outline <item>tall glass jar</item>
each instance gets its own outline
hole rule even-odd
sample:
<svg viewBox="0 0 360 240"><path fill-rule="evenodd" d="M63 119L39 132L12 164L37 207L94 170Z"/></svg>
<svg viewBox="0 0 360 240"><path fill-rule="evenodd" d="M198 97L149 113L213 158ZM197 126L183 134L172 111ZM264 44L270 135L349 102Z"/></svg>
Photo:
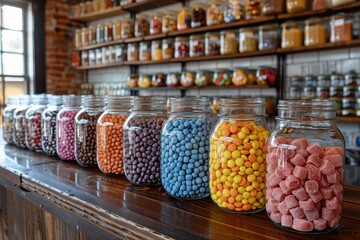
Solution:
<svg viewBox="0 0 360 240"><path fill-rule="evenodd" d="M244 19L245 19L245 8L246 0L226 0L226 7L224 13L224 21L227 23L238 21ZM256 1L258 0L254 0Z"/></svg>
<svg viewBox="0 0 360 240"><path fill-rule="evenodd" d="M84 96L82 100L82 107L80 111L76 114L75 119L75 158L79 165L83 167L97 167L96 156L96 146L97 148L96 139L96 129L97 121L100 116L103 112L105 105L106 98L97 96Z"/></svg>
<svg viewBox="0 0 360 240"><path fill-rule="evenodd" d="M272 15L279 14L284 12L284 0L261 0L261 6L260 4L261 12L264 15Z"/></svg>
<svg viewBox="0 0 360 240"><path fill-rule="evenodd" d="M102 24L98 24L96 28L96 41L97 43L101 43L104 42L104 25Z"/></svg>
<svg viewBox="0 0 360 240"><path fill-rule="evenodd" d="M254 19L260 16L261 12L260 5L260 0L246 0L245 11L246 19Z"/></svg>
<svg viewBox="0 0 360 240"><path fill-rule="evenodd" d="M197 3L196 3L193 9L192 18L191 27L194 28L204 26L206 26L206 11L204 8L203 4Z"/></svg>
<svg viewBox="0 0 360 240"><path fill-rule="evenodd" d="M277 126L270 135L267 144L268 154L266 159L268 175L266 182L267 188L267 199L266 210L272 222L283 229L305 233L320 233L329 232L338 227L342 212L343 190L344 158L345 144L343 136L336 126L336 109L334 100L316 99L310 100L280 100L278 106Z"/></svg>
<svg viewBox="0 0 360 240"><path fill-rule="evenodd" d="M89 30L89 45L96 44L96 28L94 26L90 26L88 32Z"/></svg>
<svg viewBox="0 0 360 240"><path fill-rule="evenodd" d="M300 22L286 22L281 25L282 31L282 38L281 47L284 48L291 48L302 47L303 45L303 27Z"/></svg>
<svg viewBox="0 0 360 240"><path fill-rule="evenodd" d="M211 0L208 9L207 7L206 18L206 23L208 26L211 25L220 24L224 22L223 15L223 10L224 12L223 5L223 1L221 0Z"/></svg>
<svg viewBox="0 0 360 240"><path fill-rule="evenodd" d="M82 45L82 30L80 29L76 29L75 31L74 42L75 48L81 47Z"/></svg>
<svg viewBox="0 0 360 240"><path fill-rule="evenodd" d="M176 13L171 11L168 11L164 13L162 20L162 32L164 33L173 32L177 30L177 24Z"/></svg>
<svg viewBox="0 0 360 240"><path fill-rule="evenodd" d="M182 199L198 199L206 197L210 195L209 186L209 175L208 171L209 161L209 134L211 126L210 123L210 102L208 98L170 98L170 106L169 117L164 126L161 135L161 181L164 188L171 196Z"/></svg>
<svg viewBox="0 0 360 240"><path fill-rule="evenodd" d="M136 17L135 28L135 37L143 37L149 35L150 31L150 25L148 20L148 16L142 14L138 14Z"/></svg>
<svg viewBox="0 0 360 240"><path fill-rule="evenodd" d="M172 38L166 38L162 40L162 57L164 60L168 60L174 57L175 48L174 43L174 39Z"/></svg>
<svg viewBox="0 0 360 240"><path fill-rule="evenodd" d="M353 28L353 20L352 15L348 14L339 14L332 16L330 19L330 42L337 42L350 41L352 40Z"/></svg>
<svg viewBox="0 0 360 240"><path fill-rule="evenodd" d="M183 7L179 12L177 16L177 30L181 31L182 30L186 30L191 29L191 26L192 18L190 10L186 7Z"/></svg>
<svg viewBox="0 0 360 240"><path fill-rule="evenodd" d="M123 139L124 145L124 172L127 179L132 183L136 185L157 185L161 184L160 173L160 161L161 131L163 124L166 119L166 97L135 97L130 116L127 119L124 125L124 135Z"/></svg>
<svg viewBox="0 0 360 240"><path fill-rule="evenodd" d="M151 42L151 60L155 61L159 61L163 59L162 41L162 40L155 40Z"/></svg>
<svg viewBox="0 0 360 240"><path fill-rule="evenodd" d="M279 25L277 24L270 24L268 25L263 25L259 27L259 45L258 47L260 51L267 50L275 50L278 48L280 40L279 39Z"/></svg>
<svg viewBox="0 0 360 240"><path fill-rule="evenodd" d="M32 98L28 95L24 95L20 97L19 101L19 105L16 109L13 114L14 118L14 121L15 125L13 138L15 145L21 148L26 148L25 134L26 124L25 117L25 113L31 103Z"/></svg>
<svg viewBox="0 0 360 240"><path fill-rule="evenodd" d="M320 18L313 18L306 21L305 22L305 46L312 46L316 45L325 44L327 40L326 22L327 22L325 18L325 20Z"/></svg>
<svg viewBox="0 0 360 240"><path fill-rule="evenodd" d="M308 8L308 0L286 0L286 8L288 13L297 13L306 11Z"/></svg>
<svg viewBox="0 0 360 240"><path fill-rule="evenodd" d="M215 32L209 32L205 34L205 55L207 56L220 55L220 47L221 49L220 40L220 34Z"/></svg>
<svg viewBox="0 0 360 240"><path fill-rule="evenodd" d="M257 51L258 47L258 28L254 27L248 28L241 28L239 31L239 52L242 53L249 52L253 52Z"/></svg>
<svg viewBox="0 0 360 240"><path fill-rule="evenodd" d="M57 155L56 150L56 142L57 138L56 137L57 133L56 128L56 117L61 108L63 104L63 96L50 95L48 98L48 102L49 102L47 107L43 112L41 116L41 130L42 128L41 135L42 135L41 140L41 146L44 153L50 156L55 156Z"/></svg>
<svg viewBox="0 0 360 240"><path fill-rule="evenodd" d="M129 115L129 111L131 107L132 103L132 97L109 96L108 99L107 105L104 112L100 117L97 122L97 163L100 170L105 174L119 175L123 175L124 171L123 138L123 128L126 120Z"/></svg>
<svg viewBox="0 0 360 240"><path fill-rule="evenodd" d="M220 99L220 110L219 114L220 118L213 130L210 140L210 187L212 200L220 207L225 210L243 213L253 213L258 212L264 209L266 203L265 199L266 191L265 183L266 175L266 169L265 160L267 152L266 149L266 142L269 132L266 128L265 117L265 99L257 98L231 98L227 99Z"/></svg>
<svg viewBox="0 0 360 240"><path fill-rule="evenodd" d="M14 133L15 125L14 116L14 112L19 106L20 100L19 96L9 96L8 98L7 105L2 112L2 123L3 139L9 144L14 144Z"/></svg>
<svg viewBox="0 0 360 240"><path fill-rule="evenodd" d="M195 57L204 56L205 54L205 42L204 35L200 34L196 35L191 35L190 38L190 49L189 53L190 57Z"/></svg>
<svg viewBox="0 0 360 240"><path fill-rule="evenodd" d="M134 20L132 19L127 19L123 21L121 25L121 37L122 39L133 38L134 36Z"/></svg>
<svg viewBox="0 0 360 240"><path fill-rule="evenodd" d="M237 39L236 32L232 30L223 30L225 31L221 31L221 48L220 50L222 55L230 54L234 54L238 52L238 48L239 44Z"/></svg>
<svg viewBox="0 0 360 240"><path fill-rule="evenodd" d="M82 96L70 95L64 97L64 104L62 108L58 113L56 119L57 139L56 144L56 148L57 154L61 160L71 161L75 161L75 152L74 148L75 144L74 145L75 139L75 116L80 109Z"/></svg>
<svg viewBox="0 0 360 240"><path fill-rule="evenodd" d="M162 32L162 17L160 13L154 13L150 20L150 34L152 35L161 34Z"/></svg>
<svg viewBox="0 0 360 240"><path fill-rule="evenodd" d="M25 135L25 139L26 145L29 150L40 151L42 151L41 142L42 135L41 132L41 115L42 113L45 109L48 102L48 97L44 94L40 94L38 95L33 95L32 98L32 103L30 107L26 110L25 115L26 128Z"/></svg>
<svg viewBox="0 0 360 240"><path fill-rule="evenodd" d="M189 57L189 38L187 37L176 37L175 40L175 58Z"/></svg>
<svg viewBox="0 0 360 240"><path fill-rule="evenodd" d="M151 42L149 41L145 41L140 43L139 52L139 57L140 61L146 61L151 60Z"/></svg>
<svg viewBox="0 0 360 240"><path fill-rule="evenodd" d="M82 46L86 46L89 45L89 33L88 28L82 28L82 36L81 38L82 42Z"/></svg>
<svg viewBox="0 0 360 240"><path fill-rule="evenodd" d="M113 22L113 26L112 28L113 32L113 36L114 40L120 40L121 38L121 21L119 20L117 20Z"/></svg>
<svg viewBox="0 0 360 240"><path fill-rule="evenodd" d="M139 44L137 43L129 43L127 47L127 61L138 61L139 59Z"/></svg>

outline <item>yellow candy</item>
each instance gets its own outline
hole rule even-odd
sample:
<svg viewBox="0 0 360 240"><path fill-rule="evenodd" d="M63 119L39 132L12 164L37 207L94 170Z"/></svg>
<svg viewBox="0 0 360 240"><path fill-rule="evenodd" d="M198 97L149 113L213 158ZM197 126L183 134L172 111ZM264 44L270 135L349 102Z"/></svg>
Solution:
<svg viewBox="0 0 360 240"><path fill-rule="evenodd" d="M240 166L239 167L244 165L244 159L240 158L237 158L235 161L236 166Z"/></svg>
<svg viewBox="0 0 360 240"><path fill-rule="evenodd" d="M248 199L250 197L250 193L248 192L244 192L242 195L244 199Z"/></svg>
<svg viewBox="0 0 360 240"><path fill-rule="evenodd" d="M232 152L232 157L236 159L236 158L240 157L240 151L238 150L236 150Z"/></svg>
<svg viewBox="0 0 360 240"><path fill-rule="evenodd" d="M238 175L233 178L233 179L235 183L240 183L240 182L242 179L243 178L239 175Z"/></svg>
<svg viewBox="0 0 360 240"><path fill-rule="evenodd" d="M235 166L235 161L234 160L230 160L227 162L227 166L230 168L236 167ZM233 153L234 155L234 152Z"/></svg>
<svg viewBox="0 0 360 240"><path fill-rule="evenodd" d="M252 164L252 168L255 170L258 170L260 166L261 165L257 162L255 162Z"/></svg>
<svg viewBox="0 0 360 240"><path fill-rule="evenodd" d="M229 197L230 197L230 191L227 189L223 189L222 194L224 195L222 196Z"/></svg>
<svg viewBox="0 0 360 240"><path fill-rule="evenodd" d="M230 159L232 155L232 153L230 151L226 150L224 152L224 158L226 159Z"/></svg>
<svg viewBox="0 0 360 240"><path fill-rule="evenodd" d="M256 180L256 176L252 174L251 174L247 176L247 180L250 182L254 182Z"/></svg>

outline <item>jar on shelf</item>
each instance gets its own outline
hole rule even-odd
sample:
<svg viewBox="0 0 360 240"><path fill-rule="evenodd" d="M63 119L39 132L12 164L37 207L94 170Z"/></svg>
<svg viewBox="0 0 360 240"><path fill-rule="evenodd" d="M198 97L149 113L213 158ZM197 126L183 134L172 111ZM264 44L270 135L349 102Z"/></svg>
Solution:
<svg viewBox="0 0 360 240"><path fill-rule="evenodd" d="M351 72L346 74L345 75L344 85L347 86L357 86L358 84L359 78L358 74L354 73L355 72Z"/></svg>
<svg viewBox="0 0 360 240"><path fill-rule="evenodd" d="M161 146L161 131L163 124L166 119L166 98L157 96L158 97L138 97L134 98L134 103L131 109L130 114L123 126L124 144L124 172L127 179L134 185L161 185L160 170L161 156L160 152Z"/></svg>
<svg viewBox="0 0 360 240"><path fill-rule="evenodd" d="M75 117L79 110L81 106L82 96L68 95L63 97L64 104L62 108L58 113L56 119L56 128L57 132L56 149L57 154L61 160L71 161L75 161L75 151L74 147L75 137Z"/></svg>
<svg viewBox="0 0 360 240"><path fill-rule="evenodd" d="M204 36L203 34L200 34L196 35L191 35L190 38L190 57L195 57L204 56L205 54L205 41Z"/></svg>
<svg viewBox="0 0 360 240"><path fill-rule="evenodd" d="M189 57L189 38L187 37L176 37L175 40L175 58Z"/></svg>
<svg viewBox="0 0 360 240"><path fill-rule="evenodd" d="M302 47L303 45L303 28L301 23L299 22L286 22L281 25L282 31L282 38L281 47L284 48L291 48Z"/></svg>
<svg viewBox="0 0 360 240"><path fill-rule="evenodd" d="M155 61L159 61L163 59L162 41L162 40L155 40L151 42L151 60Z"/></svg>
<svg viewBox="0 0 360 240"><path fill-rule="evenodd" d="M245 19L245 1L235 0L226 0L226 7L224 13L224 22L227 23L238 21L244 19Z"/></svg>
<svg viewBox="0 0 360 240"><path fill-rule="evenodd" d="M286 8L288 13L297 13L306 11L308 9L308 5L307 1L309 0L286 0Z"/></svg>
<svg viewBox="0 0 360 240"><path fill-rule="evenodd" d="M96 148L97 144L96 133L96 128L97 122L103 111L107 100L103 97L95 96L85 96L82 98L81 109L76 115L75 118L75 158L79 165L83 167L97 167L96 156Z"/></svg>
<svg viewBox="0 0 360 240"><path fill-rule="evenodd" d="M86 14L92 13L93 11L93 6L91 1L87 1L85 4L85 10Z"/></svg>
<svg viewBox="0 0 360 240"><path fill-rule="evenodd" d="M332 98L342 98L343 96L343 88L340 86L331 86L329 90L329 97Z"/></svg>
<svg viewBox="0 0 360 240"><path fill-rule="evenodd" d="M206 26L206 11L204 6L203 5L203 4L196 3L193 9L192 18L191 27L194 28L204 26Z"/></svg>
<svg viewBox="0 0 360 240"><path fill-rule="evenodd" d="M325 86L320 87L320 86L316 88L316 97L319 98L329 98L329 87L323 87Z"/></svg>
<svg viewBox="0 0 360 240"><path fill-rule="evenodd" d="M316 76L310 75L306 75L304 78L304 86L307 87L317 87L317 80Z"/></svg>
<svg viewBox="0 0 360 240"><path fill-rule="evenodd" d="M142 14L138 14L136 17L135 28L135 37L142 37L146 36L150 34L150 24L148 20L148 16Z"/></svg>
<svg viewBox="0 0 360 240"><path fill-rule="evenodd" d="M100 65L103 64L102 59L102 50L101 48L97 48L96 50L95 48L95 53L96 65Z"/></svg>
<svg viewBox="0 0 360 240"><path fill-rule="evenodd" d="M330 42L336 42L351 41L352 39L353 19L351 14L336 14L338 15L331 16L330 19Z"/></svg>
<svg viewBox="0 0 360 240"><path fill-rule="evenodd" d="M90 26L88 29L88 35L89 45L97 44L96 43L96 28L94 26Z"/></svg>
<svg viewBox="0 0 360 240"><path fill-rule="evenodd" d="M223 15L224 8L223 7L223 1L221 0L211 0L208 9L207 7L206 18L206 23L208 26L213 25L220 24L224 22Z"/></svg>
<svg viewBox="0 0 360 240"><path fill-rule="evenodd" d="M84 50L86 51L81 51L81 65L84 66L88 66L89 64L89 58L88 51Z"/></svg>
<svg viewBox="0 0 360 240"><path fill-rule="evenodd" d="M220 51L222 55L238 53L239 45L236 34L236 31L230 30L225 30L221 31L221 47Z"/></svg>
<svg viewBox="0 0 360 240"><path fill-rule="evenodd" d="M302 88L296 87L290 87L289 90L289 94L288 98L291 99L299 99L301 98Z"/></svg>
<svg viewBox="0 0 360 240"><path fill-rule="evenodd" d="M107 10L108 9L109 9L113 7L113 0L105 0Z"/></svg>
<svg viewBox="0 0 360 240"><path fill-rule="evenodd" d="M113 38L116 42L116 40L120 40L121 38L121 20L117 20L112 23L113 24L112 28L113 32Z"/></svg>
<svg viewBox="0 0 360 240"><path fill-rule="evenodd" d="M263 67L259 67L256 72L256 78L255 78L258 85L267 85L274 86L277 80L277 69L276 69L272 67L262 66Z"/></svg>
<svg viewBox="0 0 360 240"><path fill-rule="evenodd" d="M180 78L179 74L175 73L171 73L167 74L166 82L166 86L171 87L176 87L180 85Z"/></svg>
<svg viewBox="0 0 360 240"><path fill-rule="evenodd" d="M304 78L300 76L292 76L290 79L290 86L293 87L297 87L301 88L304 87Z"/></svg>
<svg viewBox="0 0 360 240"><path fill-rule="evenodd" d="M103 47L101 48L102 54L102 64L108 64L109 62L108 53L108 49L107 47Z"/></svg>
<svg viewBox="0 0 360 240"><path fill-rule="evenodd" d="M147 88L151 87L152 79L150 75L142 74L141 74L138 82L138 86L141 88Z"/></svg>
<svg viewBox="0 0 360 240"><path fill-rule="evenodd" d="M188 88L193 86L194 84L195 77L195 73L188 71L184 71L181 76L180 81L181 86L184 87Z"/></svg>
<svg viewBox="0 0 360 240"><path fill-rule="evenodd" d="M88 51L89 57L88 55L89 62L89 66L97 65L96 64L96 58L95 51L96 50L92 49Z"/></svg>
<svg viewBox="0 0 360 240"><path fill-rule="evenodd" d="M75 31L74 42L75 48L78 48L82 46L82 30L80 29L76 29Z"/></svg>
<svg viewBox="0 0 360 240"><path fill-rule="evenodd" d="M260 4L261 13L264 15L273 15L280 14L284 12L284 0L261 0L261 6Z"/></svg>
<svg viewBox="0 0 360 240"><path fill-rule="evenodd" d="M329 75L319 75L317 78L317 86L322 87L330 87L331 84L331 80Z"/></svg>
<svg viewBox="0 0 360 240"><path fill-rule="evenodd" d="M350 97L346 98L342 98L342 108L341 115L346 116L355 116L356 114L356 109L357 99L355 98Z"/></svg>
<svg viewBox="0 0 360 240"><path fill-rule="evenodd" d="M151 85L154 87L162 87L166 86L166 75L161 73L160 73L153 75Z"/></svg>
<svg viewBox="0 0 360 240"><path fill-rule="evenodd" d="M265 201L266 189L265 183L266 173L265 159L267 155L266 142L269 132L266 127L265 116L265 99L257 98L222 98L220 101L220 110L219 114L220 118L213 129L210 139L210 174L209 181L211 196L212 200L223 210L240 213L255 213L261 211L265 208L266 200Z"/></svg>
<svg viewBox="0 0 360 240"><path fill-rule="evenodd" d="M14 144L14 132L15 126L14 113L17 108L20 107L20 97L18 96L9 96L7 101L7 105L6 106L2 112L2 126L3 138L7 144Z"/></svg>
<svg viewBox="0 0 360 240"><path fill-rule="evenodd" d="M129 43L127 46L127 61L138 61L139 59L139 47L138 43Z"/></svg>
<svg viewBox="0 0 360 240"><path fill-rule="evenodd" d="M246 14L246 19L254 19L259 17L261 13L260 0L246 0L245 12Z"/></svg>
<svg viewBox="0 0 360 240"><path fill-rule="evenodd" d="M197 71L194 82L196 86L201 87L207 86L207 85L211 84L212 77L210 72L206 71L198 70L200 71Z"/></svg>
<svg viewBox="0 0 360 240"><path fill-rule="evenodd" d="M254 27L250 27L252 28L241 28L239 31L239 52L241 53L250 52L254 52L258 50L258 28Z"/></svg>
<svg viewBox="0 0 360 240"><path fill-rule="evenodd" d="M168 60L173 58L174 56L175 48L174 43L174 39L172 38L166 38L162 40L162 57L164 60Z"/></svg>
<svg viewBox="0 0 360 240"><path fill-rule="evenodd" d="M317 18L313 18L305 21L305 46L311 46L325 44L327 40L326 25L326 19Z"/></svg>
<svg viewBox="0 0 360 240"><path fill-rule="evenodd" d="M331 0L331 4L333 7L341 5L351 3L356 1L354 0Z"/></svg>
<svg viewBox="0 0 360 240"><path fill-rule="evenodd" d="M313 0L312 3L312 10L318 10L327 9L329 7L330 1L326 0Z"/></svg>
<svg viewBox="0 0 360 240"><path fill-rule="evenodd" d="M276 50L279 46L279 41L280 43L279 36L279 25L277 24L268 24L270 25L265 25L259 26L259 43L258 47L260 51L267 50Z"/></svg>
<svg viewBox="0 0 360 240"><path fill-rule="evenodd" d="M99 43L103 43L104 41L104 25L102 24L98 24L96 28L96 41L99 45Z"/></svg>
<svg viewBox="0 0 360 240"><path fill-rule="evenodd" d="M81 33L82 31L81 35L82 33L81 41L82 39L82 46L88 46L89 44L89 32L88 28L82 28Z"/></svg>
<svg viewBox="0 0 360 240"><path fill-rule="evenodd" d="M331 77L331 86L340 87L342 87L344 84L345 78L344 80L344 75L340 74L332 74Z"/></svg>
<svg viewBox="0 0 360 240"><path fill-rule="evenodd" d="M213 74L212 82L217 86L227 86L231 84L232 79L229 71L224 69L216 69Z"/></svg>
<svg viewBox="0 0 360 240"><path fill-rule="evenodd" d="M120 45L115 45L115 62L122 62L127 61L127 45L125 44L118 44Z"/></svg>
<svg viewBox="0 0 360 240"><path fill-rule="evenodd" d="M80 16L86 14L86 8L85 3L81 2L83 3L78 4L79 8L79 14Z"/></svg>
<svg viewBox="0 0 360 240"><path fill-rule="evenodd" d="M173 32L177 30L177 22L176 13L171 11L168 11L164 13L162 20L162 32L165 33Z"/></svg>
<svg viewBox="0 0 360 240"><path fill-rule="evenodd" d="M267 145L268 152L266 160L268 175L266 180L267 194L266 210L270 218L275 225L286 230L304 233L322 233L329 232L338 227L342 212L344 161L345 144L343 136L335 124L336 114L335 102L331 100L318 99L310 100L280 100L278 106L277 125L268 138ZM290 211L288 215L289 204L294 204Z"/></svg>
<svg viewBox="0 0 360 240"><path fill-rule="evenodd" d="M241 69L234 69L231 82L236 86L240 86L251 85L250 82L248 75L246 71L247 70ZM253 77L253 80L252 85L255 81L255 80Z"/></svg>
<svg viewBox="0 0 360 240"><path fill-rule="evenodd" d="M129 115L129 111L132 105L132 97L108 96L107 104L104 112L99 118L97 122L97 164L99 168L104 174L119 175L124 175L124 160L123 149L124 145L123 138L124 125L126 120Z"/></svg>
<svg viewBox="0 0 360 240"><path fill-rule="evenodd" d="M307 99L312 99L316 97L316 88L314 87L304 87L303 90L302 98Z"/></svg>
<svg viewBox="0 0 360 240"><path fill-rule="evenodd" d="M188 7L183 7L179 12L177 16L177 30L181 31L182 30L186 30L191 29L191 25L192 19L191 13Z"/></svg>
<svg viewBox="0 0 360 240"><path fill-rule="evenodd" d="M140 43L139 52L140 52L139 55L140 55L139 57L140 61L147 61L151 60L151 42L149 41L145 41Z"/></svg>
<svg viewBox="0 0 360 240"><path fill-rule="evenodd" d="M357 91L358 93L357 89L358 91L357 87L351 86L344 86L343 89L343 97L346 98L353 98L357 97Z"/></svg>
<svg viewBox="0 0 360 240"><path fill-rule="evenodd" d="M60 110L63 104L63 96L59 95L52 95L48 96L48 104L46 109L42 112L41 119L41 145L42 151L46 154L50 156L55 156L57 155L56 150L56 132L57 134L56 127L56 118L57 114Z"/></svg>
<svg viewBox="0 0 360 240"><path fill-rule="evenodd" d="M205 55L208 56L220 55L221 44L220 43L220 34L215 32L209 32L205 34Z"/></svg>
<svg viewBox="0 0 360 240"><path fill-rule="evenodd" d="M159 13L154 13L150 20L150 35L162 34L162 15Z"/></svg>
<svg viewBox="0 0 360 240"><path fill-rule="evenodd" d="M169 118L166 120L162 130L161 137L161 183L168 194L173 197L180 199L199 199L207 197L210 193L209 188L209 175L208 171L209 161L209 135L211 127L210 120L210 102L208 98L170 98L170 105Z"/></svg>
<svg viewBox="0 0 360 240"><path fill-rule="evenodd" d="M132 74L128 76L127 81L127 87L131 88L135 88L138 87L139 76L136 74Z"/></svg>
<svg viewBox="0 0 360 240"><path fill-rule="evenodd" d="M25 129L25 142L28 149L34 151L42 151L41 142L42 135L41 132L41 115L45 109L48 102L48 99L46 94L40 94L38 95L32 95L32 102L29 108L26 110L25 115L25 120L26 124Z"/></svg>
<svg viewBox="0 0 360 240"><path fill-rule="evenodd" d="M25 112L29 107L32 101L32 98L28 95L21 95L19 101L19 105L16 109L13 114L14 118L14 129L13 140L16 146L22 148L26 148L25 134L26 130Z"/></svg>
<svg viewBox="0 0 360 240"><path fill-rule="evenodd" d="M133 38L134 36L134 20L132 19L125 19L127 20L123 20L121 26L121 37L122 39Z"/></svg>
<svg viewBox="0 0 360 240"><path fill-rule="evenodd" d="M92 3L93 7L93 11L96 12L98 12L100 9L100 4L99 0L93 0Z"/></svg>

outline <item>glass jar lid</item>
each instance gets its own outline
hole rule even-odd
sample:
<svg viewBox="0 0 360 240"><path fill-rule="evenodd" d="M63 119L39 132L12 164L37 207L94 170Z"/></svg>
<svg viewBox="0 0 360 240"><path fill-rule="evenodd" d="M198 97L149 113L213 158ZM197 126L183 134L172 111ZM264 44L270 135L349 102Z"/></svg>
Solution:
<svg viewBox="0 0 360 240"><path fill-rule="evenodd" d="M265 24L267 25L263 25L259 26L259 31L266 31L273 30L277 30L279 29L279 25L277 24Z"/></svg>
<svg viewBox="0 0 360 240"><path fill-rule="evenodd" d="M190 40L199 40L204 39L204 35L202 34L198 34L196 35L192 35L190 36Z"/></svg>
<svg viewBox="0 0 360 240"><path fill-rule="evenodd" d="M304 21L304 22L306 25L311 24L323 24L328 21L327 20L326 18L311 18Z"/></svg>
<svg viewBox="0 0 360 240"><path fill-rule="evenodd" d="M302 28L303 24L302 22L292 21L288 21L282 24L281 25L282 28L289 28L287 27L294 28Z"/></svg>

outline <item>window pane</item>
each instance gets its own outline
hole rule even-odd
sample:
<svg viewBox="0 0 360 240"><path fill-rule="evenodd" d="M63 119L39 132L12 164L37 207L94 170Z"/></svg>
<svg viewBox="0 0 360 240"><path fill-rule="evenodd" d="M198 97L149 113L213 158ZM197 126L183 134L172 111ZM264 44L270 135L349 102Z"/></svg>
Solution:
<svg viewBox="0 0 360 240"><path fill-rule="evenodd" d="M23 33L21 32L10 30L3 30L2 33L2 37L3 51L15 52L22 53L23 51Z"/></svg>
<svg viewBox="0 0 360 240"><path fill-rule="evenodd" d="M5 6L2 6L3 19L2 26L5 28L7 28L15 30L22 30L23 28L23 10L20 8L3 5Z"/></svg>
<svg viewBox="0 0 360 240"><path fill-rule="evenodd" d="M5 100L7 103L7 98L10 96L17 95L21 95L25 94L26 90L26 82L24 78L10 77L5 77Z"/></svg>
<svg viewBox="0 0 360 240"><path fill-rule="evenodd" d="M3 70L5 75L24 75L24 58L22 54L3 53Z"/></svg>

